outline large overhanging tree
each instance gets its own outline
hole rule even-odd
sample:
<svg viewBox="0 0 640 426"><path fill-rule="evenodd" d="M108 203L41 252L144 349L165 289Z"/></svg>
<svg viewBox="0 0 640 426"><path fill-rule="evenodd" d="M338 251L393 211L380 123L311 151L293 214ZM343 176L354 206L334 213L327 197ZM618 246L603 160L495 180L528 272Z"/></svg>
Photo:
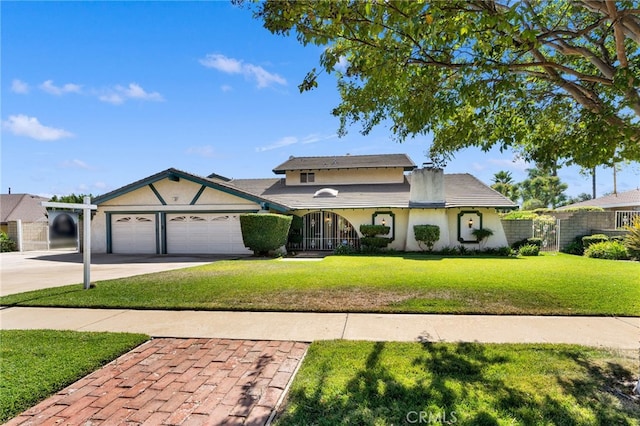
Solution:
<svg viewBox="0 0 640 426"><path fill-rule="evenodd" d="M344 134L351 124L360 122L364 135L379 123L390 123L393 134L399 139L432 132L435 138L429 153L435 159L445 159L453 152L468 146L512 148L527 159L542 164L574 163L586 168L611 164L621 159L640 160L640 6L638 1L551 1L504 0L362 1L267 0L250 4L256 17L273 33L286 34L294 32L301 43L325 46L320 61L325 71L336 74L342 102L332 111L340 120L340 133ZM320 71L313 69L300 85L301 92L315 87Z"/></svg>

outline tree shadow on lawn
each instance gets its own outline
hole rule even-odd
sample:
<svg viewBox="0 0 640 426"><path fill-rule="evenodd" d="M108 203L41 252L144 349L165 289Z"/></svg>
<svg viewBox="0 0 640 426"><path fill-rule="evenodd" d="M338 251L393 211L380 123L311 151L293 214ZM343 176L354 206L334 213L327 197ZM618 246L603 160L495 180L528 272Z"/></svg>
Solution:
<svg viewBox="0 0 640 426"><path fill-rule="evenodd" d="M500 353L514 354L513 351L487 350L482 344L461 343L454 346L435 343L422 343L422 353L399 368L384 360L387 343L379 342L373 344L363 369L353 372L333 371L327 360L319 368L319 377L313 377L313 385L293 387L283 414L278 419L277 425L317 424L322 425L423 424L497 425L501 422L526 425L546 424L551 425L635 425L598 392L606 376L605 372L594 368L588 360L569 350L565 356L574 357L572 367L588 373L583 383L562 382L562 377L557 377L563 393L548 392L544 378L538 378L532 392L531 383L517 383L520 377L507 372L516 361ZM333 374L352 376L343 388L337 388L330 380ZM612 368L616 375L629 376L631 372L614 363ZM415 372L414 377L399 376L397 372L408 366ZM526 380L534 375L523 375Z"/></svg>

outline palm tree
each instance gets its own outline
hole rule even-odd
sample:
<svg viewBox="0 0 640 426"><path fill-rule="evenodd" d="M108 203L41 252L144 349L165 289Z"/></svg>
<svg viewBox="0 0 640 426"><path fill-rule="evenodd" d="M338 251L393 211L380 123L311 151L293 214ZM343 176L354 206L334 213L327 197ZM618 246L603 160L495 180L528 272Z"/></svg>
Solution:
<svg viewBox="0 0 640 426"><path fill-rule="evenodd" d="M514 183L511 172L502 170L494 174L493 181L494 183L490 186L492 188L510 199L515 202L520 197L518 185Z"/></svg>

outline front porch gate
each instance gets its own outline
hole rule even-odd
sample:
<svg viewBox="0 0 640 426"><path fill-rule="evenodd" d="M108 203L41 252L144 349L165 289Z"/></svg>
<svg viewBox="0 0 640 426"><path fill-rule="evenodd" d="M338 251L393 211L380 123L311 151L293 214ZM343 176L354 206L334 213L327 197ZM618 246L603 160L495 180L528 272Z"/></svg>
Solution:
<svg viewBox="0 0 640 426"><path fill-rule="evenodd" d="M348 220L333 212L319 211L303 215L303 233L302 250L309 251L331 251L340 245L347 245L357 249L359 246L359 238L357 232Z"/></svg>
<svg viewBox="0 0 640 426"><path fill-rule="evenodd" d="M541 251L547 251L551 252L559 250L560 222L560 220L551 221L534 219L533 222L533 237L542 239Z"/></svg>

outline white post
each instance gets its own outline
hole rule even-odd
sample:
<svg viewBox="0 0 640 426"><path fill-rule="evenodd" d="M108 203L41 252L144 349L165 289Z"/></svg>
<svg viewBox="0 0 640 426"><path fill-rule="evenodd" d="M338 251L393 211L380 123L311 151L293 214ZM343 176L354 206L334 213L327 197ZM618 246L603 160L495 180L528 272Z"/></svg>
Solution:
<svg viewBox="0 0 640 426"><path fill-rule="evenodd" d="M86 207L83 210L83 244L82 251L83 249L84 277L84 289L86 290L90 288L90 275L91 253L91 231L90 227L91 221L91 211L90 207L91 201L90 196L85 196L83 202Z"/></svg>

